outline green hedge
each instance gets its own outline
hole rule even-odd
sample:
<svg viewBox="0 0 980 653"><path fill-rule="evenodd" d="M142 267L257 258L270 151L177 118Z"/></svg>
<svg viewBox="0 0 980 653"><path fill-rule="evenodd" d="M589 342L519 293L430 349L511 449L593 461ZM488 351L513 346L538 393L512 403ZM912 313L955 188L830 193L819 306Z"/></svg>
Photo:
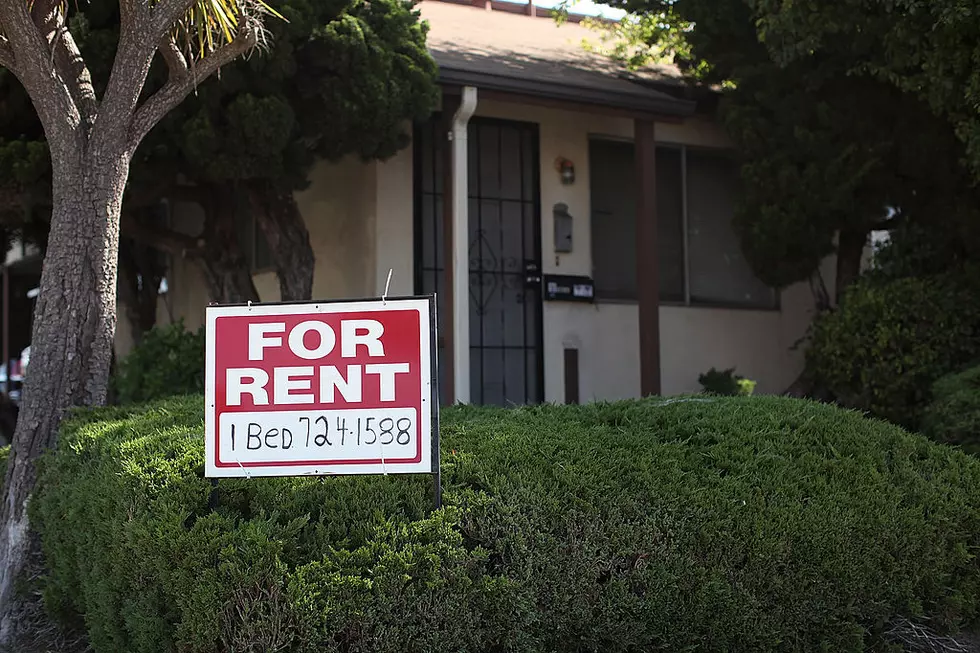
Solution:
<svg viewBox="0 0 980 653"><path fill-rule="evenodd" d="M757 382L735 374L735 367L720 371L712 367L709 371L699 376L698 380L704 393L722 396L750 396L754 393Z"/></svg>
<svg viewBox="0 0 980 653"><path fill-rule="evenodd" d="M958 374L950 375L939 380L934 386L933 391L934 399L925 412L922 425L922 432L935 441L958 446L973 455L980 455L980 367L974 367Z"/></svg>
<svg viewBox="0 0 980 653"><path fill-rule="evenodd" d="M432 511L429 477L222 480L214 512L207 507L211 485L203 476L202 399L188 398L134 410L114 409L78 414L65 425L59 449L41 464L41 487L30 507L51 570L45 594L49 607L66 618L83 615L96 652L200 651L407 652L860 651L885 649L883 634L892 618L929 616L935 628L975 621L980 599L980 461L894 427L833 407L786 398L696 398L583 406L446 410L443 419L445 510Z"/></svg>
<svg viewBox="0 0 980 653"><path fill-rule="evenodd" d="M143 335L140 343L120 361L113 382L119 404L141 403L171 397L204 392L204 375L205 337L203 327L193 332L187 330L181 319L173 324L155 327Z"/></svg>
<svg viewBox="0 0 980 653"><path fill-rule="evenodd" d="M962 369L963 365L980 357L980 271L973 268L939 275L916 278L880 279L873 276L856 282L845 294L840 307L817 318L812 328L810 345L806 353L808 370L813 379L826 388L845 406L862 410L912 429L918 429L923 410L931 399L932 386L939 378Z"/></svg>

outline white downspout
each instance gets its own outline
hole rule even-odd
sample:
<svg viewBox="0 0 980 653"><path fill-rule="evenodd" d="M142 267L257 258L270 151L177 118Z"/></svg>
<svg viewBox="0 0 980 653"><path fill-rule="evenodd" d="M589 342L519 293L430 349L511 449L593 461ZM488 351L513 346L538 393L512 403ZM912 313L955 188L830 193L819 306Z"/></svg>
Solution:
<svg viewBox="0 0 980 653"><path fill-rule="evenodd" d="M477 88L469 86L462 88L461 103L454 116L451 136L453 152L453 322L454 403L470 404L469 279L468 148L467 133L469 120L477 107Z"/></svg>

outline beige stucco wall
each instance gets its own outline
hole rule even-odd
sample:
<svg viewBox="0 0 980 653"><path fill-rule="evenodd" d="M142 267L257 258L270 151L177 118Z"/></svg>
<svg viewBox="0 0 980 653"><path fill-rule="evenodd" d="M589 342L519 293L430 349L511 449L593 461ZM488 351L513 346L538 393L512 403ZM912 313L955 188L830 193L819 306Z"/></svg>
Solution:
<svg viewBox="0 0 980 653"><path fill-rule="evenodd" d="M377 196L376 219L373 225L375 242L375 276L374 295L379 295L383 292L390 270L391 282L388 290L389 296L410 295L414 293L414 218L413 149L409 146L390 159L376 165L376 188Z"/></svg>
<svg viewBox="0 0 980 653"><path fill-rule="evenodd" d="M812 295L807 285L798 285L783 291L780 310L725 309L667 306L661 308L661 370L663 394L678 394L699 390L698 375L713 366L720 369L735 366L739 373L759 381L758 392L773 393L784 391L802 370L802 351L793 351L793 345L803 336L813 313ZM633 138L633 120L590 113L481 100L475 115L533 122L539 124L543 266L546 273L591 275L589 136ZM564 401L563 348L579 348L581 400L636 397L640 391L638 314L636 304L624 303L573 304L544 302L545 393L547 401ZM655 133L659 142L725 148L731 144L719 126L703 120L691 120L682 124L658 123ZM552 205L565 202L573 218L573 252L559 255L554 252ZM577 179L573 185L562 185L553 164L558 156L574 161Z"/></svg>
<svg viewBox="0 0 980 653"><path fill-rule="evenodd" d="M319 299L379 296L391 269L390 296L412 294L414 287L412 150L408 148L386 162L366 164L351 159L338 164L321 164L315 169L309 189L297 195L317 258L313 295ZM758 392L782 392L802 369L802 352L792 349L808 326L814 307L809 289L801 284L783 292L779 311L662 306L661 311L661 349L663 392L668 395L698 390L697 375L710 368L736 367L740 373L759 381ZM475 115L532 122L539 124L543 263L545 272L591 275L590 212L588 153L590 135L633 138L633 120L590 113L481 100ZM544 302L545 399L558 402L564 399L563 348L579 348L582 400L634 397L639 394L638 332L637 306L629 303L572 304ZM177 260L170 275L169 311L160 310L161 323L181 316L191 329L201 325L209 297L193 262ZM702 120L679 124L657 124L658 141L717 147L729 146L725 135L717 126ZM574 218L573 252L559 255L554 252L552 205L565 202ZM176 223L193 234L201 218L193 206L175 206ZM254 277L262 300L278 300L278 285L273 272ZM558 156L571 159L576 165L576 183L562 186L553 163ZM129 337L120 328L120 346Z"/></svg>
<svg viewBox="0 0 980 653"><path fill-rule="evenodd" d="M306 223L316 258L313 293L316 299L358 298L373 294L375 286L375 213L381 194L377 187L377 164L365 164L353 158L334 164L324 162L317 165L311 175L311 183L307 189L295 194ZM171 320L183 319L188 329L195 329L203 324L209 298L207 288L196 264L190 260L177 258L172 260L168 278L169 293L162 298L158 316L158 324L168 324ZM200 234L203 217L200 207L194 204L176 203L172 211L172 228L191 235ZM277 277L271 270L252 276L261 301L278 301L280 297ZM117 329L116 350L118 356L124 355L132 348L132 335L125 319L120 319ZM408 179L405 183L411 193L411 160L409 156ZM119 315L124 316L121 305Z"/></svg>
<svg viewBox="0 0 980 653"><path fill-rule="evenodd" d="M39 256L41 253L40 249L35 245L22 243L24 242L15 238L6 253L2 265L5 267L13 266L27 259Z"/></svg>

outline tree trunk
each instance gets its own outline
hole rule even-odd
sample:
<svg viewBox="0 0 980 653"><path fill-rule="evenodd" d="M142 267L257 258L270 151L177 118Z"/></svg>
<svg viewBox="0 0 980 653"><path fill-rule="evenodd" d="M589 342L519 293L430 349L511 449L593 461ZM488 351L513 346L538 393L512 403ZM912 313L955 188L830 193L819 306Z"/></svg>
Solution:
<svg viewBox="0 0 980 653"><path fill-rule="evenodd" d="M68 162L52 151L54 200L51 225L34 318L30 362L5 481L5 494L0 525L0 645L11 643L16 625L13 620L18 602L13 586L24 568L30 544L27 505L36 480L36 460L41 453L56 443L59 422L69 407L103 404L106 398L116 319L116 286L120 204L128 172L129 155L92 148L84 159Z"/></svg>
<svg viewBox="0 0 980 653"><path fill-rule="evenodd" d="M258 302L259 298L248 263L239 241L236 228L235 201L231 191L216 185L208 188L209 199L205 207L204 252L198 261L209 289L209 295L212 301L224 304L233 303Z"/></svg>
<svg viewBox="0 0 980 653"><path fill-rule="evenodd" d="M315 257L304 221L292 191L281 189L268 181L256 181L248 184L247 190L250 208L269 245L277 272L282 301L312 300Z"/></svg>
<svg viewBox="0 0 980 653"><path fill-rule="evenodd" d="M134 344L139 344L144 334L156 325L160 285L166 271L166 266L162 253L154 248L125 239L120 243L119 260L119 284L120 302L123 306L130 326Z"/></svg>
<svg viewBox="0 0 980 653"><path fill-rule="evenodd" d="M839 235L837 252L836 289L835 294L838 305L844 293L851 284L861 275L861 264L868 235L867 231L842 230Z"/></svg>

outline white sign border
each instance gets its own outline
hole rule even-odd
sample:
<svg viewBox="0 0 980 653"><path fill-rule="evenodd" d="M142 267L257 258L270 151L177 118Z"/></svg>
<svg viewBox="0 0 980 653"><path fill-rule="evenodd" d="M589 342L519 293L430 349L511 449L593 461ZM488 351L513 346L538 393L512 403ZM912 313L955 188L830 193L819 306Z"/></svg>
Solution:
<svg viewBox="0 0 980 653"><path fill-rule="evenodd" d="M415 296L380 299L342 300L221 305L206 306L205 407L205 478L286 477L409 474L439 474L439 457L436 449L439 445L438 420L434 381L437 363L433 340L436 335L435 296ZM419 314L421 378L421 413L418 418L419 435L422 440L422 459L417 463L316 466L259 466L217 467L215 457L215 440L217 427L215 373L215 338L216 320L220 317L258 315L318 315L340 313L399 311L417 310Z"/></svg>

